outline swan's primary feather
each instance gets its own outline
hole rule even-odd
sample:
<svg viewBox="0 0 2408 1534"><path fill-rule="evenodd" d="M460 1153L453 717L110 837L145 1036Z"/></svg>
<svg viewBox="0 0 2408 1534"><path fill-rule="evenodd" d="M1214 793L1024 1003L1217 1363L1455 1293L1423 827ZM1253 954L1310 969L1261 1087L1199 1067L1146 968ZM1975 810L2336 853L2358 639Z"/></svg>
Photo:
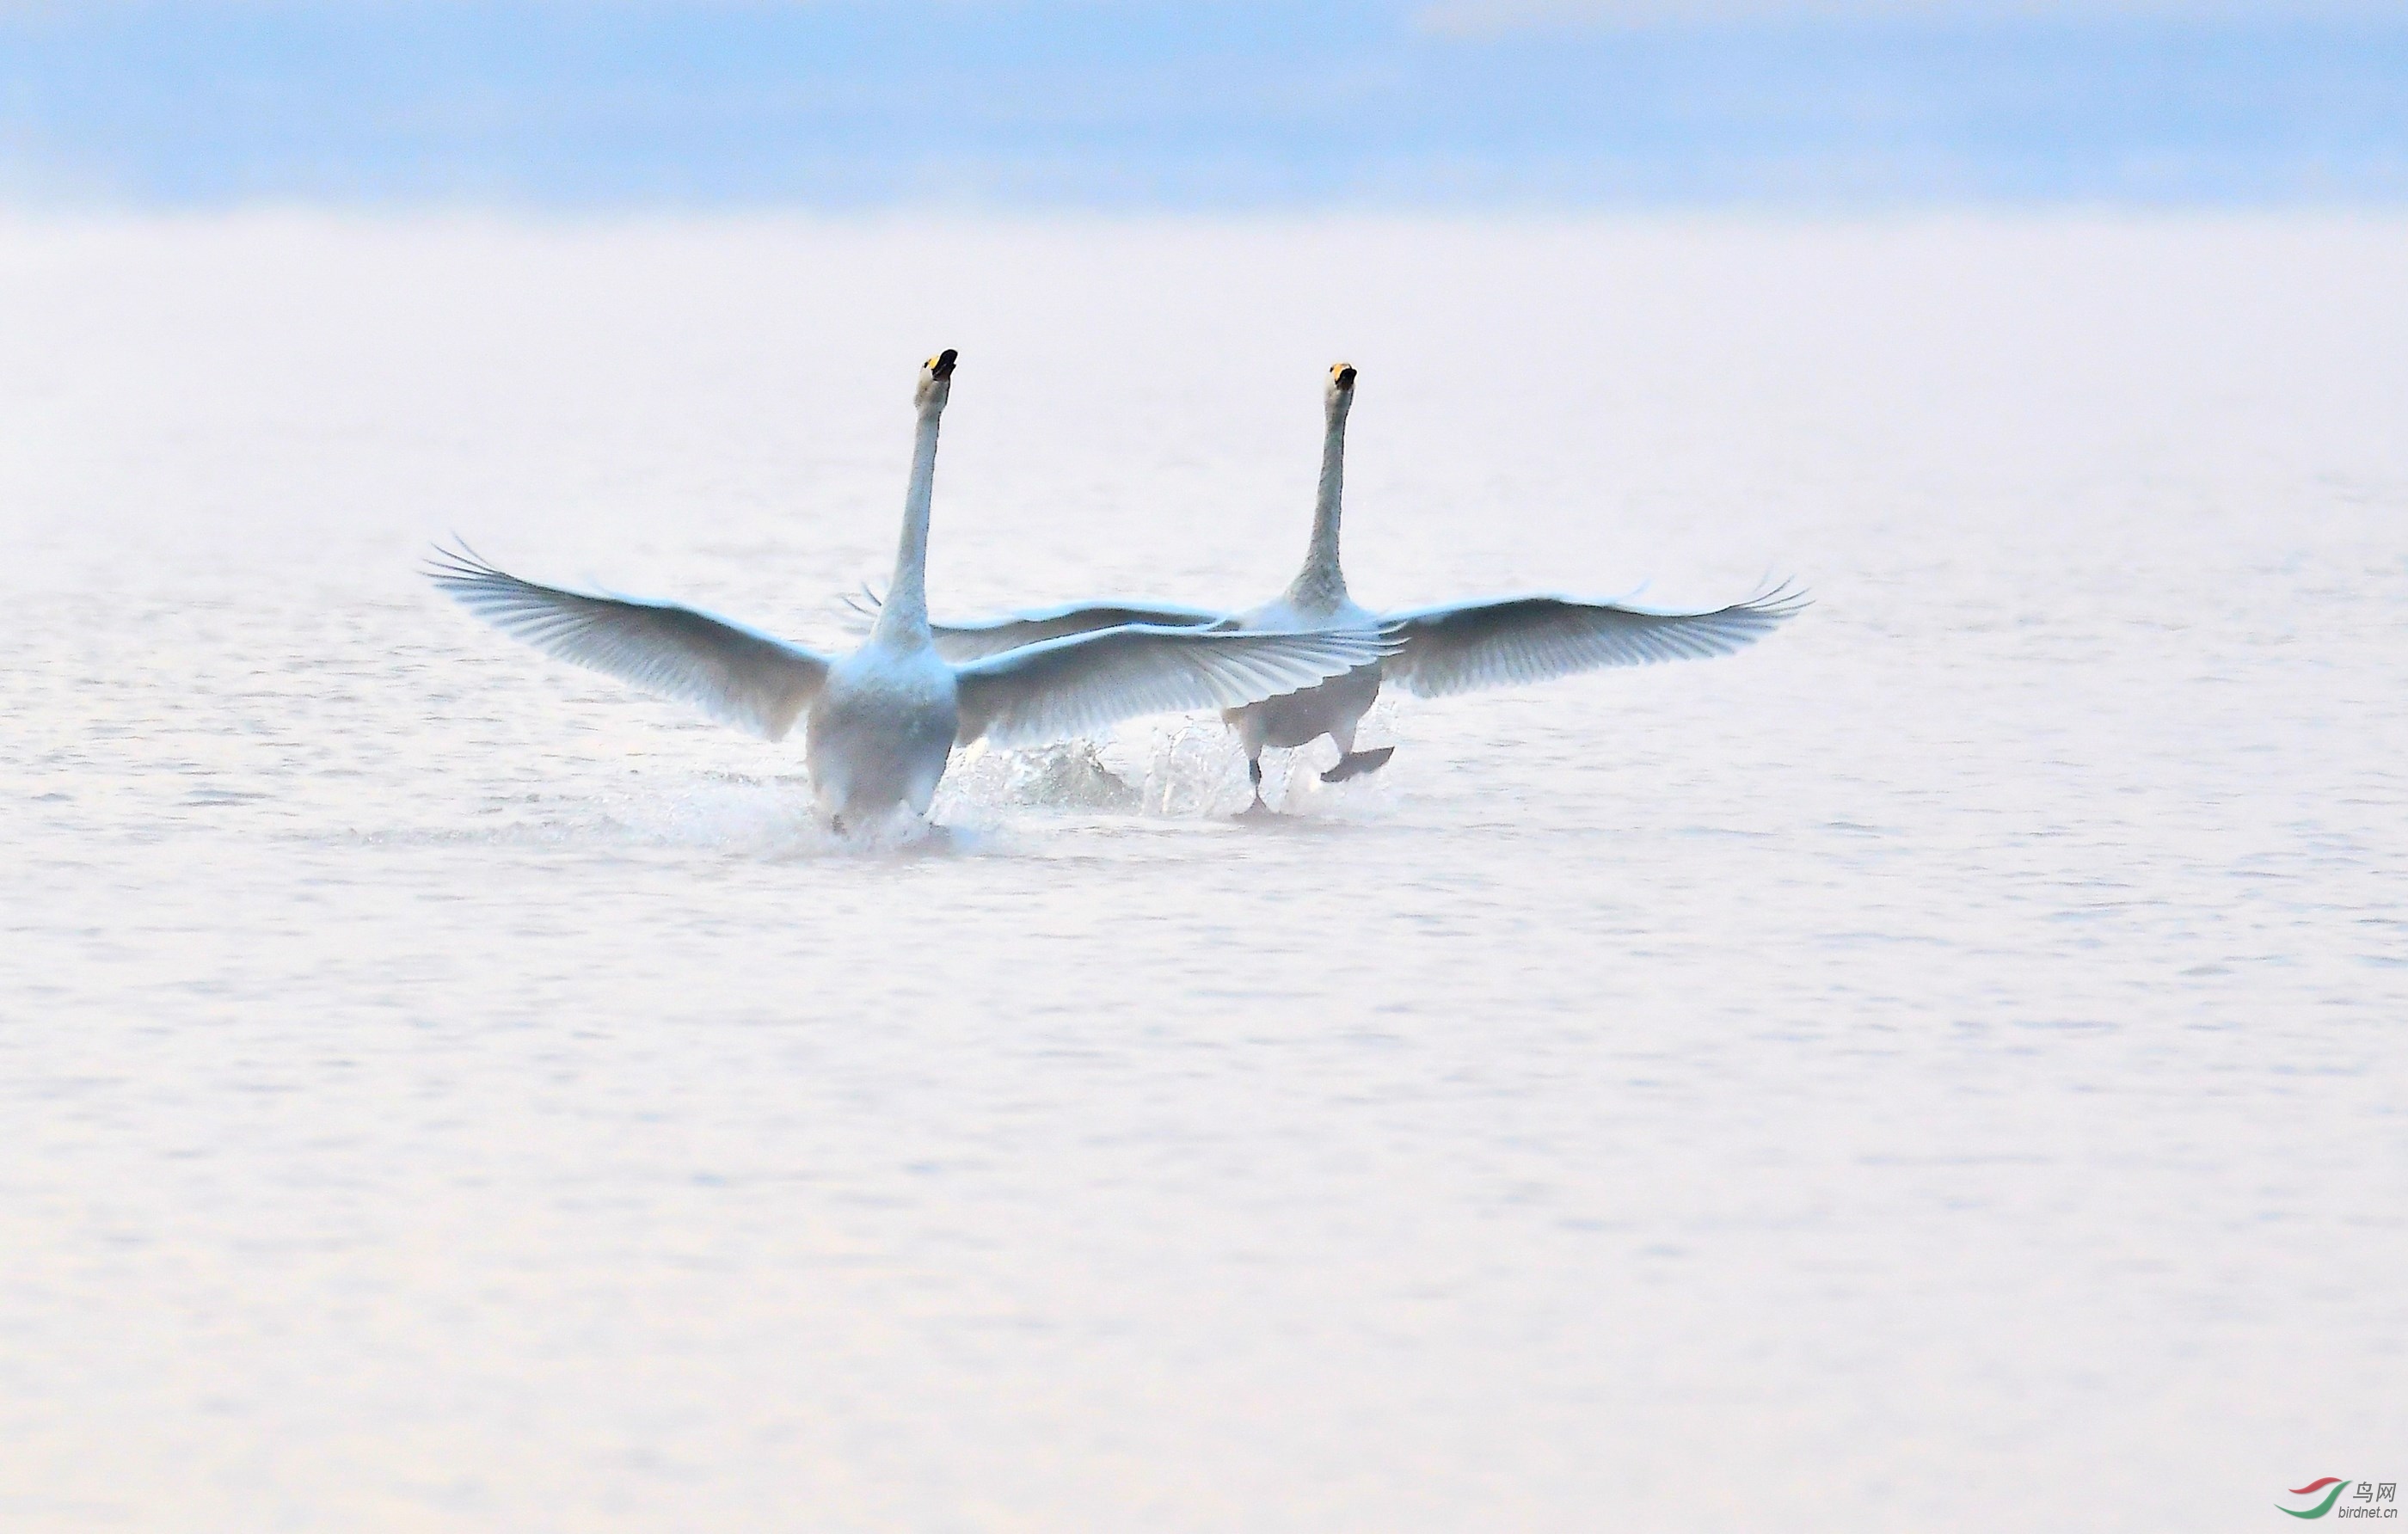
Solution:
<svg viewBox="0 0 2408 1534"><path fill-rule="evenodd" d="M1211 609L1148 599L1104 599L1020 609L990 618L931 624L932 641L941 657L960 664L1044 641L1116 627L1135 625L1178 628L1205 626L1226 620L1227 614ZM881 595L865 585L859 594L845 596L846 605L862 617L874 618L882 604Z"/></svg>
<svg viewBox="0 0 2408 1534"><path fill-rule="evenodd" d="M509 635L559 658L599 670L655 694L695 705L712 717L774 740L783 738L824 681L829 662L820 654L734 622L667 602L574 592L526 581L491 565L464 547L437 549L426 563L427 577L471 612Z"/></svg>
<svg viewBox="0 0 2408 1534"><path fill-rule="evenodd" d="M1152 712L1233 708L1312 686L1381 658L1392 646L1381 634L1368 629L1254 633L1211 632L1150 625L1131 625L1039 642L957 666L961 743L985 738L1001 746L1029 744L1097 732L1121 720Z"/></svg>
<svg viewBox="0 0 2408 1534"><path fill-rule="evenodd" d="M1729 653L1756 641L1808 605L1804 595L1781 586L1724 609L1701 612L1665 612L1614 603L1541 595L1467 601L1386 614L1403 646L1383 663L1383 678L1421 696L1439 696L1483 688L1537 682L1597 667L1637 665Z"/></svg>

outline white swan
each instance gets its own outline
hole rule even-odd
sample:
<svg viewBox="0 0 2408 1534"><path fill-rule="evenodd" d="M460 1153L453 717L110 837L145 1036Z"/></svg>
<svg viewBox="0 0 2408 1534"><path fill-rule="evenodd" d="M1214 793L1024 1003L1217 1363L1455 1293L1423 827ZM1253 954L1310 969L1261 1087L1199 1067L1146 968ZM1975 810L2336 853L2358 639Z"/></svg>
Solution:
<svg viewBox="0 0 2408 1534"><path fill-rule="evenodd" d="M1527 595L1375 613L1351 599L1340 563L1345 423L1353 401L1357 370L1343 362L1331 367L1325 394L1326 433L1311 540L1303 567L1284 594L1241 614L1144 600L1067 605L931 628L939 652L959 659L996 653L1038 638L1071 635L1107 624L1190 625L1219 633L1310 629L1363 634L1386 633L1397 643L1394 652L1314 687L1224 710L1244 747L1256 796L1249 812L1262 810L1260 755L1265 747L1297 748L1328 735L1340 757L1322 777L1333 782L1376 769L1393 754L1393 747L1357 753L1353 748L1356 729L1385 681L1424 697L1549 680L1589 669L1730 653L1755 641L1807 606L1804 595L1782 585L1721 609L1683 612L1549 595Z"/></svg>
<svg viewBox="0 0 2408 1534"><path fill-rule="evenodd" d="M919 423L892 591L868 638L851 653L834 657L692 609L663 602L566 591L516 579L464 549L438 549L426 569L432 581L479 617L547 652L695 705L721 720L778 740L805 717L807 758L817 801L839 830L867 827L901 810L924 818L953 746L982 739L1010 746L1075 736L1143 712L1239 707L1349 672L1390 648L1372 631L1268 633L1136 624L1099 626L953 663L934 650L925 607L924 571L938 431L958 354L950 349L924 366L915 397Z"/></svg>

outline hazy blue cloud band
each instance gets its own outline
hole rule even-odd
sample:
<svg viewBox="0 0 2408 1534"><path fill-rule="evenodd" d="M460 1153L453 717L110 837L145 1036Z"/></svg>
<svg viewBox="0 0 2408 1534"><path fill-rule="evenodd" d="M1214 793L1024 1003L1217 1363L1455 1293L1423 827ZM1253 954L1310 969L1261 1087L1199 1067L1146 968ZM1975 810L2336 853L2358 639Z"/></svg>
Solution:
<svg viewBox="0 0 2408 1534"><path fill-rule="evenodd" d="M1916 202L2394 203L2408 199L2408 16L2393 7L2132 8L2094 17L1992 7L1512 7L1493 14L1407 5L554 4L0 6L0 193L16 202L208 207L262 201L420 202L586 207L894 206L1229 208Z"/></svg>

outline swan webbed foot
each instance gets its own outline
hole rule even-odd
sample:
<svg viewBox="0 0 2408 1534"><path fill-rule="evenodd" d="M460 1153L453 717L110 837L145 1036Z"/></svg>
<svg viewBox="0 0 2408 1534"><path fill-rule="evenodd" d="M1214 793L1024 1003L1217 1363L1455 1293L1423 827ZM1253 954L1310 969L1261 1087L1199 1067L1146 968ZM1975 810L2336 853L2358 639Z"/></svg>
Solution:
<svg viewBox="0 0 2408 1534"><path fill-rule="evenodd" d="M1249 778L1253 790L1253 798L1248 807L1233 818L1240 822L1294 824L1298 818L1285 811L1273 809L1266 800L1263 794L1264 772L1259 757L1250 757L1248 761Z"/></svg>
<svg viewBox="0 0 2408 1534"><path fill-rule="evenodd" d="M1334 766L1319 774L1324 782L1335 783L1375 771L1385 764L1393 754L1396 747L1389 746L1369 751L1344 753Z"/></svg>
<svg viewBox="0 0 2408 1534"><path fill-rule="evenodd" d="M1268 807L1262 795L1263 770L1259 755L1250 755L1247 762L1250 783L1254 792L1250 805L1234 818L1242 821L1248 821L1277 817L1275 812Z"/></svg>
<svg viewBox="0 0 2408 1534"><path fill-rule="evenodd" d="M930 821L922 823L920 834L912 844L917 851L928 854L952 854L969 851L974 844L973 839L968 834L953 827Z"/></svg>

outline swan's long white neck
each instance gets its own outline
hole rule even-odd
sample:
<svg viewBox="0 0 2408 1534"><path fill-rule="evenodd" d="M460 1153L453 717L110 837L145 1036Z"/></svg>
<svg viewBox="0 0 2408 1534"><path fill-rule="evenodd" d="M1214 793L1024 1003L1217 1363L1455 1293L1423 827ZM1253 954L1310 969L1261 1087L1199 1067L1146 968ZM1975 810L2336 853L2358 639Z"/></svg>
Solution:
<svg viewBox="0 0 2408 1534"><path fill-rule="evenodd" d="M873 639L924 643L930 642L925 576L935 462L943 401L940 397L920 409L899 544L893 577L873 632Z"/></svg>
<svg viewBox="0 0 2408 1534"><path fill-rule="evenodd" d="M1340 565L1340 549L1345 425L1353 398L1351 391L1336 394L1329 404L1312 535L1305 564L1288 591L1288 600L1301 607L1338 608L1348 601L1348 594Z"/></svg>

